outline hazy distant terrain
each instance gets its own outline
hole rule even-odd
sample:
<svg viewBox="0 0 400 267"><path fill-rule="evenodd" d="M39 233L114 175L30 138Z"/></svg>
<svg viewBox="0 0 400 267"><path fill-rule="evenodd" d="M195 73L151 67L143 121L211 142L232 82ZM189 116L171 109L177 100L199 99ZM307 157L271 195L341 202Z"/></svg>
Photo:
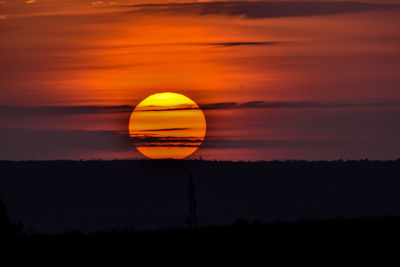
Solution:
<svg viewBox="0 0 400 267"><path fill-rule="evenodd" d="M134 227L139 230L179 227L185 227L185 215L188 211L188 201L186 191L189 174L192 173L196 187L199 226L230 224L241 218L251 220L256 219L263 222L284 221L293 221L301 219L348 218L357 218L365 216L400 216L400 161L375 162L367 161L304 162L300 161L272 162L163 161L142 161L60 161L38 162L0 162L0 195L6 204L11 221L16 222L20 219L26 229L32 229L37 233L60 233L71 230L90 232L98 230L127 229Z"/></svg>

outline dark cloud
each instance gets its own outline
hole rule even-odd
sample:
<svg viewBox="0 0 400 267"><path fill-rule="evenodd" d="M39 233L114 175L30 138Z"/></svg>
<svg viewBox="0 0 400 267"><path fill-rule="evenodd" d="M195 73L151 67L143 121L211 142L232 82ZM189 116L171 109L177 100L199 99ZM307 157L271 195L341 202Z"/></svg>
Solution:
<svg viewBox="0 0 400 267"><path fill-rule="evenodd" d="M144 146L196 147L200 145L201 140L188 137L162 137L164 138L152 137L130 138L127 133L120 133L113 131L60 130L39 130L17 129L0 129L0 160L59 159L83 159L104 158L105 155L125 155L125 157L138 157L138 153L134 148L135 145ZM206 136L206 138L201 146L203 152L207 154L208 149L254 149L254 151L269 149L281 149L296 152L312 152L324 150L325 151L337 151L341 153L345 150L351 153L355 151L363 151L367 147L371 146L371 140L347 139L340 140L332 139L314 139L310 140L298 139L229 139L219 136ZM386 151L389 146L393 146L393 143L372 142L371 151Z"/></svg>
<svg viewBox="0 0 400 267"><path fill-rule="evenodd" d="M294 148L320 146L333 143L336 141L330 140L278 140L242 139L236 140L226 139L215 136L207 136L202 145L203 148L256 148L289 147ZM189 137L173 137L165 136L161 137L153 136L130 137L131 142L138 146L163 147L163 146L180 147L198 147L202 142L203 140Z"/></svg>
<svg viewBox="0 0 400 267"><path fill-rule="evenodd" d="M181 131L188 130L191 128L164 128L160 129L151 129L137 130L135 131L142 132L150 132L167 131Z"/></svg>
<svg viewBox="0 0 400 267"><path fill-rule="evenodd" d="M252 101L243 103L231 102L224 102L204 104L200 105L200 108L204 110L218 110L231 109L254 108L268 109L283 108L377 108L400 107L400 102L367 102L363 103L349 102L327 102L305 101L273 101L269 102L263 101ZM17 116L28 117L26 116L55 115L94 114L126 113L130 113L134 110L135 106L126 105L104 106L91 106L86 106L0 106L0 118L11 118ZM187 110L198 109L193 107L181 107L183 108L171 109L157 109L141 110L141 112L154 111Z"/></svg>
<svg viewBox="0 0 400 267"><path fill-rule="evenodd" d="M119 113L132 112L134 107L127 105L101 106L95 105L97 106L0 106L0 114L8 117L15 115L29 116L36 115L57 115L80 114L85 114L108 113Z"/></svg>
<svg viewBox="0 0 400 267"><path fill-rule="evenodd" d="M287 17L298 16L304 16L325 15L356 12L385 9L399 8L399 5L389 4L374 4L355 2L279 2L257 1L230 1L226 2L211 2L189 3L157 4L134 5L130 6L133 10L129 12L137 12L148 13L159 12L171 14L196 15L223 15L242 16L253 19L262 18Z"/></svg>
<svg viewBox="0 0 400 267"><path fill-rule="evenodd" d="M0 129L0 159L10 159L14 160L31 159L48 159L81 158L85 153L118 152L128 151L132 147L129 141L129 136L112 131L97 131L75 130L39 130L17 129Z"/></svg>
<svg viewBox="0 0 400 267"><path fill-rule="evenodd" d="M152 47L175 46L217 46L224 47L247 46L273 46L286 43L288 42L268 41L245 41L247 42L240 41L236 42L235 40L231 42L209 42L211 43L203 42L175 42L157 43L139 44L125 45L121 45L109 46L111 45L103 46L97 46L75 47L67 47L64 49L79 49L83 50L83 49L87 50L94 49L92 50L99 49L108 49L129 48ZM100 66L95 66L98 68L107 68L116 67L114 68L123 67L127 67L139 65L146 65L144 64L120 64L122 65ZM91 66L81 66L81 68L91 68Z"/></svg>
<svg viewBox="0 0 400 267"><path fill-rule="evenodd" d="M238 106L239 105L235 102L222 102L218 103L214 103L201 105L201 108L204 109L210 110L217 109L228 109L237 108Z"/></svg>
<svg viewBox="0 0 400 267"><path fill-rule="evenodd" d="M113 131L60 130L40 130L18 129L0 129L0 159L34 159L57 158L69 158L95 152L99 153L120 152L129 152L135 145L142 146L198 147L203 140L190 137L171 137L167 136L163 137L150 136L144 137L129 137L127 133L120 133ZM319 145L323 145L327 141L319 141L313 140L307 141L297 140L229 140L218 137L210 136L205 139L201 147L208 148L245 148L290 147L302 147Z"/></svg>
<svg viewBox="0 0 400 267"><path fill-rule="evenodd" d="M130 140L134 145L142 147L166 147L164 146L173 147L197 147L201 144L202 140L197 138L189 137L182 137L164 136L160 137L147 134L143 135L138 134L140 135L135 135L130 137Z"/></svg>
<svg viewBox="0 0 400 267"><path fill-rule="evenodd" d="M215 46L229 47L240 46L271 46L280 44L282 42L276 42L270 41L272 42L223 42L209 43L206 45Z"/></svg>
<svg viewBox="0 0 400 267"><path fill-rule="evenodd" d="M227 102L208 104L202 105L201 108L205 110L222 109L229 109L252 108L315 108L370 108L374 107L378 108L391 107L400 107L400 102L374 102L362 103L340 102L325 102L303 101L275 101L271 102L259 101L250 101L242 104L233 102Z"/></svg>
<svg viewBox="0 0 400 267"><path fill-rule="evenodd" d="M69 64L63 65L61 64L56 66L52 66L53 71L54 70L100 70L115 69L119 69L128 68L136 66L142 66L147 64L135 64L131 63L133 64L111 64L99 65L93 64L89 65L81 64Z"/></svg>
<svg viewBox="0 0 400 267"><path fill-rule="evenodd" d="M163 111L163 112L167 111L171 111L186 110L197 110L200 108L192 106L194 107L182 107L170 108L166 108L150 109L139 109L135 111L137 112L158 112Z"/></svg>
<svg viewBox="0 0 400 267"><path fill-rule="evenodd" d="M304 148L308 147L311 148L336 144L340 143L339 141L331 140L265 140L255 139L247 140L243 139L237 140L229 140L223 139L216 137L207 137L205 141L202 146L204 148Z"/></svg>

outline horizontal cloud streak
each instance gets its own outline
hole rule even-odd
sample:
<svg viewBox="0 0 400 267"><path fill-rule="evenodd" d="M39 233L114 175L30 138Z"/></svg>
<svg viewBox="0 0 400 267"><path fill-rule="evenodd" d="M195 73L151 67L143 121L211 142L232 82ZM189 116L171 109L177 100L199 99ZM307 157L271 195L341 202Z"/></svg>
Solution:
<svg viewBox="0 0 400 267"><path fill-rule="evenodd" d="M139 132L151 132L168 131L181 131L188 130L191 128L164 128L160 129L150 129L138 130L135 131Z"/></svg>
<svg viewBox="0 0 400 267"><path fill-rule="evenodd" d="M278 140L244 139L234 140L211 136L212 137L207 137L202 146L204 148L261 148L284 147L296 147L319 146L337 142L333 140ZM144 147L142 146L159 147L196 147L201 144L202 140L188 137L168 137L146 136L148 137L139 136L130 138L131 142L137 146Z"/></svg>
<svg viewBox="0 0 400 267"><path fill-rule="evenodd" d="M271 102L259 101L250 101L242 104L234 102L225 102L206 104L200 105L201 110L214 110L237 109L258 109L265 109L288 108L379 108L396 107L400 107L400 102L373 102L363 103L341 102L325 102L303 101L275 101ZM188 110L196 109L198 108L178 108L176 109L157 109L141 110L141 112L145 112L154 111L152 112L163 111Z"/></svg>
<svg viewBox="0 0 400 267"><path fill-rule="evenodd" d="M241 104L231 103L222 103L212 104L209 106L205 105L201 108L205 109L209 109L244 108L369 108L376 107L380 108L387 107L400 107L400 102L370 102L366 103L344 102L325 102L303 101L294 102L284 101L267 102L263 101L253 101Z"/></svg>
<svg viewBox="0 0 400 267"><path fill-rule="evenodd" d="M18 115L27 115L25 116L34 115L44 115L48 114L55 115L81 114L86 114L109 113L118 113L131 112L134 107L127 105L104 106L100 106L96 105L97 106L0 106L0 114L3 114L7 116Z"/></svg>
<svg viewBox="0 0 400 267"><path fill-rule="evenodd" d="M134 145L145 146L191 147L200 145L200 140L185 138L168 138L146 137L135 140L129 137L128 133L122 133L114 131L59 130L47 130L7 129L0 129L0 160L53 159L73 159L116 158L120 157L112 155L123 155L123 158L131 158L140 157L138 153L134 148ZM284 154L288 155L302 155L301 153L307 153L324 150L325 151L339 151L339 155L343 155L343 150L353 153L368 146L371 153L381 150L394 145L389 142L372 142L368 139L359 140L349 139L331 139L325 138L308 140L302 139L281 138L251 139L229 139L219 136L207 136L204 142L201 146L201 154L213 157L215 151L229 151L229 149L245 149L249 149L256 153L268 151L290 151L298 154ZM150 142L146 144L141 142Z"/></svg>
<svg viewBox="0 0 400 267"><path fill-rule="evenodd" d="M127 13L135 12L148 13L161 12L171 14L194 15L221 15L242 16L253 19L268 18L302 16L328 15L335 14L357 12L372 10L399 8L399 5L391 4L372 4L356 2L284 2L250 1L225 1L223 2L211 2L189 3L157 4L134 5L130 6L133 10Z"/></svg>
<svg viewBox="0 0 400 267"><path fill-rule="evenodd" d="M133 145L142 146L198 147L201 143L200 139L185 137L139 137L135 138L129 137L128 133L121 133L114 131L61 130L40 130L18 129L8 129L0 128L0 160L7 159L33 159L56 158L76 158L76 155L99 153L100 157L102 152L108 153L115 152L115 153L132 151ZM286 147L291 148L313 146L323 146L340 142L331 140L320 141L314 140L230 140L215 136L208 136L202 145L205 148L253 148Z"/></svg>
<svg viewBox="0 0 400 267"><path fill-rule="evenodd" d="M99 153L99 159L104 151L104 153L128 151L130 147L128 137L113 131L97 131L75 130L40 130L18 129L0 129L0 130L0 159L20 160L33 159L77 159L82 158L85 153Z"/></svg>
<svg viewBox="0 0 400 267"><path fill-rule="evenodd" d="M147 134L142 135L138 134L136 135L131 135L130 140L135 146L142 147L196 147L200 146L203 140L197 138L180 136L182 137L168 136L164 136L160 137L155 135Z"/></svg>
<svg viewBox="0 0 400 267"><path fill-rule="evenodd" d="M276 42L272 41L270 42L224 42L208 43L205 45L216 46L228 47L241 46L271 46L280 44L282 42ZM200 42L198 45L202 45Z"/></svg>
<svg viewBox="0 0 400 267"><path fill-rule="evenodd" d="M221 102L217 103L201 104L200 108L204 110L216 110L239 109L249 108L254 109L298 108L377 108L400 107L400 102L367 102L363 103L353 102L328 102L306 101L273 101L269 102L263 101L252 101L243 103L231 102ZM126 105L104 106L92 106L88 105L86 106L0 106L0 117L8 117L16 115L24 116L43 115L63 115L86 114L101 114L124 113L130 113L134 110L135 106ZM183 108L171 109L158 109L140 110L143 112L154 111L187 110L196 109L181 107Z"/></svg>
<svg viewBox="0 0 400 267"><path fill-rule="evenodd" d="M272 140L268 140L252 139L248 140L244 139L234 140L229 140L223 139L216 137L211 137L206 140L202 146L202 147L207 148L291 148L312 147L325 146L329 145L338 144L342 141L332 140Z"/></svg>

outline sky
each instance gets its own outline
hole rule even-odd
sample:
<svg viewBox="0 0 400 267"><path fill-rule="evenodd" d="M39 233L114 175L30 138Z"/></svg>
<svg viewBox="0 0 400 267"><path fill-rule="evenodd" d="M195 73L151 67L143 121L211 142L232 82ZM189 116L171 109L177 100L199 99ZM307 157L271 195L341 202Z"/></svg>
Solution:
<svg viewBox="0 0 400 267"><path fill-rule="evenodd" d="M207 131L203 145L188 159L227 160L273 160L296 159L319 160L354 159L398 159L400 154L400 127L398 120L400 113L400 1L341 2L337 1L290 2L236 1L172 1L0 0L0 160L83 159L143 159L130 140L128 125L131 114L136 105L150 95L162 92L180 93L195 101L204 111L207 123Z"/></svg>

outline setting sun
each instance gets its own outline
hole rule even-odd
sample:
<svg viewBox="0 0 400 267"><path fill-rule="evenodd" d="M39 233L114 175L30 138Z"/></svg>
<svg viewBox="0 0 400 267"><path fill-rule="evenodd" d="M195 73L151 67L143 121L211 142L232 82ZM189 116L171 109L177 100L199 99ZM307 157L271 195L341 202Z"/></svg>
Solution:
<svg viewBox="0 0 400 267"><path fill-rule="evenodd" d="M201 144L204 139L206 132L206 122L204 114L197 104L186 96L180 94L168 92L154 94L148 97L138 104L131 115L129 125L129 132L139 152L151 159L182 159L194 153Z"/></svg>

